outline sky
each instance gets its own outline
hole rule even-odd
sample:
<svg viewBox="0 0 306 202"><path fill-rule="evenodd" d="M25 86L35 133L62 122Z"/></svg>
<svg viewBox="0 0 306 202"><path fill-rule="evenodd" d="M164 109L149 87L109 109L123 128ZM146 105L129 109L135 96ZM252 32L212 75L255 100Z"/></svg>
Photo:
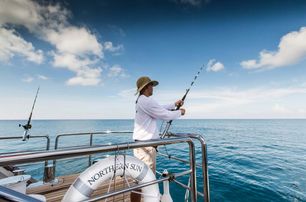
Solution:
<svg viewBox="0 0 306 202"><path fill-rule="evenodd" d="M154 90L153 98L161 104L171 103L181 98L199 69L204 68L185 101L186 114L183 118L192 119L259 119L282 118L306 118L306 1L298 0L149 0L96 0L88 1L74 0L56 1L0 0L0 120L28 119L37 88L41 87L33 114L33 119L133 119L135 110L136 79L145 75L160 82Z"/></svg>

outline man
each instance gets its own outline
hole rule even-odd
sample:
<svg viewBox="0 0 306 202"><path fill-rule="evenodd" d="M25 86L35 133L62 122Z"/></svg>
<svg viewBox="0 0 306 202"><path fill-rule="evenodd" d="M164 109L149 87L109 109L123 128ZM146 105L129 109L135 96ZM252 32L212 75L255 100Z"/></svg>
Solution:
<svg viewBox="0 0 306 202"><path fill-rule="evenodd" d="M155 100L150 97L153 95L153 87L159 84L158 82L150 79L150 78L145 76L139 78L136 83L137 87L137 91L136 96L139 92L139 95L136 101L136 112L134 126L133 138L135 141L154 140L160 139L159 132L157 126L157 120L162 120L167 121L177 119L185 114L185 109L182 109L174 111L173 110L177 106L181 106L184 104L182 100L179 100L175 103L164 106L159 105ZM153 147L146 147L134 149L134 156L138 158L147 164L152 170L155 174L156 168L156 149ZM131 201L140 201L139 195L137 196L132 192L131 197ZM132 197L137 197L133 198Z"/></svg>

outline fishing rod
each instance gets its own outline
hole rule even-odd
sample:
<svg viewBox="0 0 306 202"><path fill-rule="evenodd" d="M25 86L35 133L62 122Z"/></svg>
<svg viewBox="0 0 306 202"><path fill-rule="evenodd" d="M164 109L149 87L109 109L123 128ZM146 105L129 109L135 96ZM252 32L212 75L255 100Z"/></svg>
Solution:
<svg viewBox="0 0 306 202"><path fill-rule="evenodd" d="M26 141L24 140L29 139L30 135L28 133L31 128L32 128L31 121L34 108L36 101L39 91L40 87L38 87L34 101L32 107L30 115L26 124L24 125L19 124L19 128L20 127L22 126L24 129L24 133L22 139L22 141Z"/></svg>
<svg viewBox="0 0 306 202"><path fill-rule="evenodd" d="M202 71L205 65L203 64L200 69L195 76L188 89L186 89L186 93L184 95L181 100L184 101L186 98L188 94L194 83ZM161 139L162 139L166 136L171 125L173 120L169 120L171 121L168 121L166 126L162 134L161 135ZM178 105L175 110L179 110L181 106L182 105Z"/></svg>

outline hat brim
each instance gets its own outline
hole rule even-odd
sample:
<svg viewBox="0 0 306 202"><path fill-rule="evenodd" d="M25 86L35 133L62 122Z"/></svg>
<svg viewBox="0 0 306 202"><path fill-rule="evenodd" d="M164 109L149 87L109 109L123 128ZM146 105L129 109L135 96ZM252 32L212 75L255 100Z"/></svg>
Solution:
<svg viewBox="0 0 306 202"><path fill-rule="evenodd" d="M160 83L158 81L154 80L151 81L146 83L139 88L138 88L136 93L134 94L136 95L144 88L149 84L153 84L154 87L158 85Z"/></svg>

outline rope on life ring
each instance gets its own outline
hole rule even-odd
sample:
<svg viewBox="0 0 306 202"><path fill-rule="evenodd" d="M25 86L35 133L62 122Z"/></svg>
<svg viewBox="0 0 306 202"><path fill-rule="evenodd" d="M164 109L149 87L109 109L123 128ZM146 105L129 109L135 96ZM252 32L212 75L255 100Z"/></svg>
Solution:
<svg viewBox="0 0 306 202"><path fill-rule="evenodd" d="M143 162L137 158L132 156L119 155L117 156L111 156L107 158L101 160L96 163L82 172L78 178L74 182L70 187L63 198L62 202L68 202L75 201L73 202L81 201L89 199L93 192L102 184L111 180L114 175L114 170L116 175L117 176L121 176L124 174L138 181L139 185L140 184L152 181L156 179L155 175L149 167ZM142 188L143 198L144 196L144 202L160 202L160 196L158 183L148 186Z"/></svg>

